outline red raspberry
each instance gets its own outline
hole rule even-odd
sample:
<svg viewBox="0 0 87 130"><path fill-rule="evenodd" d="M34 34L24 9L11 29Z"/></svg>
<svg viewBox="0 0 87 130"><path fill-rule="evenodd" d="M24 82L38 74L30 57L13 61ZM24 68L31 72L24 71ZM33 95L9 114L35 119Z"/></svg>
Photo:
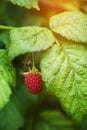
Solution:
<svg viewBox="0 0 87 130"><path fill-rule="evenodd" d="M42 78L41 74L37 73L32 73L32 72L28 74L25 76L25 83L28 88L29 92L33 94L39 94L41 92L42 88Z"/></svg>

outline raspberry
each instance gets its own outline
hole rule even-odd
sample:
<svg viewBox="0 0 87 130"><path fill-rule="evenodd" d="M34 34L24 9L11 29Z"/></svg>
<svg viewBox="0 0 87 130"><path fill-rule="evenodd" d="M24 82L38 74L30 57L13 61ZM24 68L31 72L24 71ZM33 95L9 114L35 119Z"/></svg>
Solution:
<svg viewBox="0 0 87 130"><path fill-rule="evenodd" d="M28 88L29 92L33 94L39 94L41 92L42 88L42 78L41 74L37 73L31 73L33 72L29 73L25 76L25 83Z"/></svg>

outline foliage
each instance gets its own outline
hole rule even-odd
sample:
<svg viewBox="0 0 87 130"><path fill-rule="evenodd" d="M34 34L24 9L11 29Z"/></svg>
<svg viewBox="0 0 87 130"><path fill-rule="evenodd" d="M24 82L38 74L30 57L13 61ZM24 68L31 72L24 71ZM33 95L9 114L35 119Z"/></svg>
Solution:
<svg viewBox="0 0 87 130"><path fill-rule="evenodd" d="M2 109L8 102L10 98L10 96L12 92L10 87L13 86L14 88L16 80L15 76L16 78L15 74L15 70L13 66L9 60L9 58L8 58L6 50L2 49L0 51L0 91L1 89L0 94L0 109Z"/></svg>
<svg viewBox="0 0 87 130"><path fill-rule="evenodd" d="M86 78L87 76L87 60L86 62L87 56L87 49L84 45L76 43L71 43L67 41L68 42L64 42L64 44L60 46L61 45L55 45L46 52L45 53L43 56L41 63L41 70L43 77L43 81L44 79L48 92L49 92L52 94L53 94L58 97L62 105L68 114L70 114L74 119L79 120L83 117L81 116L87 113L87 105L86 101L87 93L87 86L86 88L87 82Z"/></svg>
<svg viewBox="0 0 87 130"><path fill-rule="evenodd" d="M8 54L11 60L17 56L21 54L24 54L28 52L38 51L47 49L47 48L53 44L54 40L54 38L50 30L46 29L46 28L37 27L33 26L31 27L26 26L28 27L24 27L13 29L14 30L10 31L10 35L11 43L9 48L9 52Z"/></svg>
<svg viewBox="0 0 87 130"><path fill-rule="evenodd" d="M23 0L22 1L18 0L17 1L15 0L9 0L14 4L16 4L20 6L23 6L29 9L33 7L34 8L39 9L38 4L38 0L25 0L27 1Z"/></svg>
<svg viewBox="0 0 87 130"><path fill-rule="evenodd" d="M54 32L58 33L70 40L72 40L78 42L86 43L87 41L87 35L86 37L87 33L86 35L87 29L87 24L86 26L87 20L87 15L84 14L78 11L73 11L67 12L67 11L63 13L62 13L59 15L53 16L50 21L50 26Z"/></svg>
<svg viewBox="0 0 87 130"><path fill-rule="evenodd" d="M87 60L86 62L87 56L87 15L86 8L83 6L87 4L87 1L77 0L67 0L63 2L63 0L53 0L55 1L47 0L8 0L1 0L0 7L0 82L0 129L3 130L52 130L83 130L87 129L86 121L87 119ZM25 85L24 80L24 75L21 75L32 68L32 64L36 64L35 65L42 75L43 81L43 91L38 95L33 95L29 93ZM33 57L31 56L33 52Z"/></svg>

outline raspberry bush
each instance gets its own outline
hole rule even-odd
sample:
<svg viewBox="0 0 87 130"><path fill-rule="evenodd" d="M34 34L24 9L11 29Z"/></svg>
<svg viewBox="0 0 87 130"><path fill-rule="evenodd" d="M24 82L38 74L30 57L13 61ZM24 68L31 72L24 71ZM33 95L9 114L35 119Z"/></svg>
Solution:
<svg viewBox="0 0 87 130"><path fill-rule="evenodd" d="M0 130L64 130L87 130L86 120L87 122L87 6L86 8L87 2L86 0L53 0L55 1L47 0L9 0L1 0L0 3Z"/></svg>

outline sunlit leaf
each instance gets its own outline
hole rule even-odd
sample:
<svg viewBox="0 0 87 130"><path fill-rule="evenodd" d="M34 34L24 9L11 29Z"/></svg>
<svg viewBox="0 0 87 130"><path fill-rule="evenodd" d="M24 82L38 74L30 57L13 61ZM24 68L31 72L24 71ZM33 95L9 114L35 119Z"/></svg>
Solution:
<svg viewBox="0 0 87 130"><path fill-rule="evenodd" d="M54 43L54 37L52 33L49 29L41 27L34 26L30 27L28 26L26 27L22 27L11 30L10 35L11 43L9 48L9 52L8 54L11 60L15 58L17 56L21 54L26 54L24 53L30 52L44 50L46 49Z"/></svg>
<svg viewBox="0 0 87 130"><path fill-rule="evenodd" d="M87 48L83 45L78 43L78 44L71 42L67 41L69 42L63 42L65 43L61 45L63 46L57 45L55 45L51 48L43 55L41 63L41 72L48 92L56 96L60 101L65 111L72 116L72 118L76 120L77 121L81 121L84 114L85 115L87 112Z"/></svg>
<svg viewBox="0 0 87 130"><path fill-rule="evenodd" d="M69 12L64 12L60 14L56 15L52 17L51 16L50 22L50 26L53 31L60 34L68 39L78 42L86 43L87 41L87 15L86 15L83 13L79 11L67 11Z"/></svg>
<svg viewBox="0 0 87 130"><path fill-rule="evenodd" d="M23 7L23 6L29 9L31 8L35 8L35 9L39 10L38 1L39 0L9 0L14 4L16 4Z"/></svg>

